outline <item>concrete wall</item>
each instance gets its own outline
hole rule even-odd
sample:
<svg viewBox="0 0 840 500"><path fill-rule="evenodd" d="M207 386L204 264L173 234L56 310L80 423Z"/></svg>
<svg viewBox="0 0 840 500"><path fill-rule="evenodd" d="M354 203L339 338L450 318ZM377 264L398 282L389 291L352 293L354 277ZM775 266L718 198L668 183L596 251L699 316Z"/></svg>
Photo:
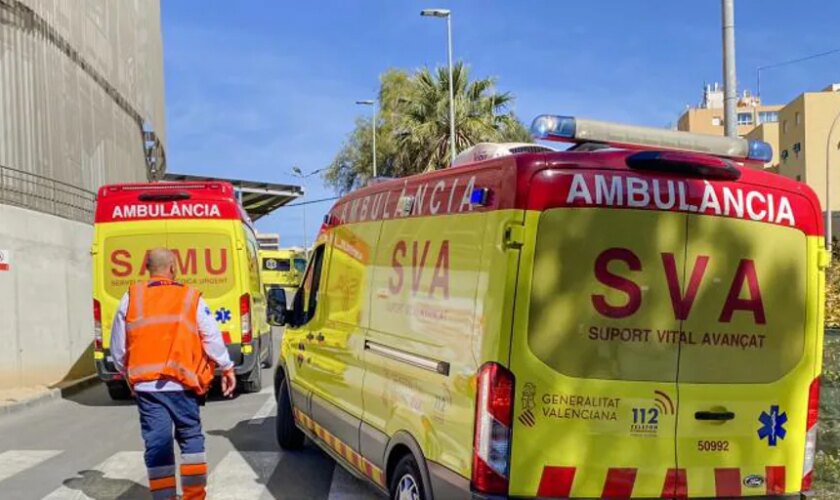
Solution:
<svg viewBox="0 0 840 500"><path fill-rule="evenodd" d="M141 130L145 123L165 145L165 118L162 44L159 0L2 0L0 4L0 165L61 181L92 191L106 183L146 180L147 174Z"/></svg>
<svg viewBox="0 0 840 500"><path fill-rule="evenodd" d="M11 270L0 272L0 389L38 385L47 385L93 373L92 346L93 333L91 297L91 260L89 250L93 235L93 226L21 208L0 204L0 249L11 250Z"/></svg>

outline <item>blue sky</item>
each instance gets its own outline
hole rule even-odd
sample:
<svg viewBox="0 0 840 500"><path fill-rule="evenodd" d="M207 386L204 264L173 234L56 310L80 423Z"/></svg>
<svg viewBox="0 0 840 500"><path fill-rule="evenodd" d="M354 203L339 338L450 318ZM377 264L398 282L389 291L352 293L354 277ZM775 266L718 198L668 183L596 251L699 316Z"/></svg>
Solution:
<svg viewBox="0 0 840 500"><path fill-rule="evenodd" d="M703 83L721 80L720 2L716 0L627 0L578 2L540 1L346 1L298 2L267 0L241 2L196 0L162 0L167 115L167 158L170 171L286 183L297 181L287 172L297 164L307 173L326 166L338 150L358 115L370 112L353 104L355 100L374 97L380 75L387 67L413 68L443 64L446 60L445 21L418 16L422 7L452 8L455 58L469 63L474 76L497 76L499 89L516 95L515 111L526 124L537 114L551 112L658 126L673 124L686 105L699 102ZM840 2L809 0L736 0L738 89L754 89L756 67L840 47L836 32ZM817 90L840 80L840 53L762 72L762 95L764 103L785 103L805 90ZM282 245L300 245L303 237L303 211L299 208L284 208L257 223L259 231L280 232ZM307 206L307 238L311 242L330 203ZM317 175L307 179L307 200L334 196Z"/></svg>

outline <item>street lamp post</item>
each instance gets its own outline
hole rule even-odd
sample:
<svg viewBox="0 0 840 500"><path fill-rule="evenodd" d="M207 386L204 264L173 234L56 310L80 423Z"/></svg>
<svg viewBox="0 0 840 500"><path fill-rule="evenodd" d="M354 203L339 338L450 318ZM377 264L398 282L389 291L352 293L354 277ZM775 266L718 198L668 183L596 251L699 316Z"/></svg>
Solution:
<svg viewBox="0 0 840 500"><path fill-rule="evenodd" d="M724 119L725 135L729 137L738 137L736 115L737 99L735 53L734 0L721 0L722 12L723 56L724 100Z"/></svg>
<svg viewBox="0 0 840 500"><path fill-rule="evenodd" d="M376 145L377 117L376 100L357 100L355 104L360 105L372 106L373 110L372 133L372 176L375 180L377 176L377 166Z"/></svg>
<svg viewBox="0 0 840 500"><path fill-rule="evenodd" d="M833 242L832 239L832 215L830 189L830 180L831 168L830 155L833 149L840 149L840 145L832 148L833 143L832 138L835 128L840 121L840 113L838 113L834 119L828 133L826 149L826 183L825 202L826 206L825 221L825 233L826 237L825 244L827 250L831 251Z"/></svg>
<svg viewBox="0 0 840 500"><path fill-rule="evenodd" d="M446 18L447 22L448 58L449 82L450 126L450 138L451 160L450 164L454 164L456 155L455 134L455 120L454 97L453 67L452 54L452 36L451 21L452 15L450 9L425 9L421 11L421 16L432 17Z"/></svg>
<svg viewBox="0 0 840 500"><path fill-rule="evenodd" d="M293 166L291 170L291 175L298 177L303 185L303 195L301 196L301 200L304 198L306 190L306 179L311 176L320 172L323 169L318 169L306 174L297 166ZM302 202L301 206L302 210L303 226L303 240L304 250L308 260L309 254L309 246L307 240L306 208L306 203Z"/></svg>

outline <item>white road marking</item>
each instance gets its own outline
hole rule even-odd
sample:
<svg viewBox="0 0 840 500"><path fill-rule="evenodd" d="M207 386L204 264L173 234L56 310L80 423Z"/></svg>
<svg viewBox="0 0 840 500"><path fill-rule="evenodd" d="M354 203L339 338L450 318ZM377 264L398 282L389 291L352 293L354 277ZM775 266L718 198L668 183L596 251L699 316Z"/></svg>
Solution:
<svg viewBox="0 0 840 500"><path fill-rule="evenodd" d="M270 495L266 485L277 466L282 456L281 452L240 452L230 451L212 471L208 479L207 498L213 499L232 500L258 499L265 495Z"/></svg>
<svg viewBox="0 0 840 500"><path fill-rule="evenodd" d="M94 499L99 500L119 498L131 489L136 488L147 488L146 470L142 452L136 451L116 453L92 469L81 469L77 477L68 478L63 485L45 497L44 500L85 500Z"/></svg>
<svg viewBox="0 0 840 500"><path fill-rule="evenodd" d="M250 420L249 423L251 425L259 425L263 423L267 417L269 417L276 407L276 400L272 397L270 397Z"/></svg>
<svg viewBox="0 0 840 500"><path fill-rule="evenodd" d="M0 454L0 482L8 478L35 466L61 453L59 450L10 450Z"/></svg>
<svg viewBox="0 0 840 500"><path fill-rule="evenodd" d="M340 465L336 464L334 469L328 500L364 500L377 498L370 489L361 481L353 476Z"/></svg>

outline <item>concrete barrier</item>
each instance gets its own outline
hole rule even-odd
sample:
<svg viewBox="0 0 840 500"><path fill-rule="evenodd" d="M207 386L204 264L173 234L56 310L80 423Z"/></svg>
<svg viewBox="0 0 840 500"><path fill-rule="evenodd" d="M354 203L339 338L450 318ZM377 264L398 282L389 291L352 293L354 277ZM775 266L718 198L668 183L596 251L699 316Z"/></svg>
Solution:
<svg viewBox="0 0 840 500"><path fill-rule="evenodd" d="M89 252L94 226L0 203L0 250L10 250L10 270L0 272L0 389L44 385L56 385L69 380L82 378L93 373L92 346L93 335L91 258Z"/></svg>

